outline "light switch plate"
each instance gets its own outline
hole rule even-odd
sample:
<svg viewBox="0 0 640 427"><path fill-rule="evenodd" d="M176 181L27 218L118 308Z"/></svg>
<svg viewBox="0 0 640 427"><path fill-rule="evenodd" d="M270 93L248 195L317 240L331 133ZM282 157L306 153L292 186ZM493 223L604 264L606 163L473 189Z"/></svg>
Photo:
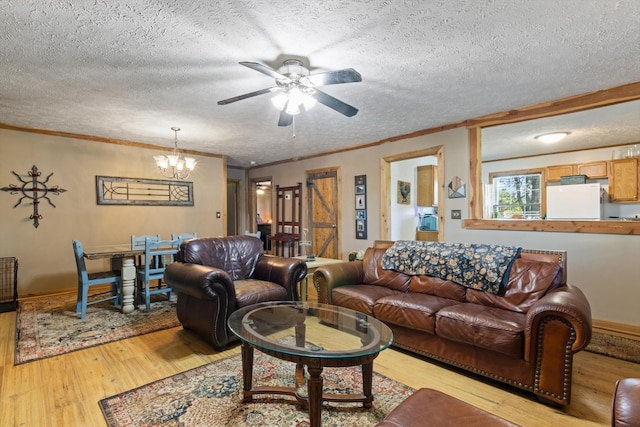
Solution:
<svg viewBox="0 0 640 427"><path fill-rule="evenodd" d="M461 219L461 210L452 210L451 213L451 219Z"/></svg>

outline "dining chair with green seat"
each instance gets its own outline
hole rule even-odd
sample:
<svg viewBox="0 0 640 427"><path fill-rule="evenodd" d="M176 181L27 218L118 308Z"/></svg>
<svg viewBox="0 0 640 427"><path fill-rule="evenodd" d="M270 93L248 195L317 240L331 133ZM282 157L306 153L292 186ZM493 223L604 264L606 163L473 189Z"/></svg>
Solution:
<svg viewBox="0 0 640 427"><path fill-rule="evenodd" d="M88 273L87 270L84 255L84 250L81 242L76 240L72 240L78 275L76 313L80 313L81 319L85 319L86 316L87 306L105 301L114 300L114 306L120 306L122 302L121 299L121 276L119 271L104 271ZM89 287L100 285L111 284L111 290L92 295L92 301L89 301ZM104 297L107 293L109 296ZM93 297L98 297L96 300Z"/></svg>
<svg viewBox="0 0 640 427"><path fill-rule="evenodd" d="M136 278L137 286L137 305L141 305L144 298L146 312L150 312L151 295L164 293L167 294L167 299L171 298L172 289L165 284L162 280L164 275L165 268L172 263L179 248L179 239L169 240L156 240L148 237L145 242L145 263L137 268ZM158 280L158 287L151 289L149 284L153 280Z"/></svg>

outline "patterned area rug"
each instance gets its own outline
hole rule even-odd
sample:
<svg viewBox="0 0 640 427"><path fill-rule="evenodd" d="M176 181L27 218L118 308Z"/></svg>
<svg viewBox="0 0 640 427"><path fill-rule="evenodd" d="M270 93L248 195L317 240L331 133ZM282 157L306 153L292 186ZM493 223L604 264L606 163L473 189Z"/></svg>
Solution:
<svg viewBox="0 0 640 427"><path fill-rule="evenodd" d="M252 403L242 404L242 376L241 355L234 355L102 400L99 403L109 427L157 426L178 427L206 426L210 427L260 425L266 426L297 427L309 426L308 413L290 396L260 395L255 397ZM325 402L322 409L322 426L359 427L372 426L383 419L392 409L415 391L411 388L374 372L373 383L374 399L372 408L364 409L361 404ZM254 386L261 385L295 386L295 367L293 363L281 361L256 350L253 376ZM361 393L361 367L347 368L324 368L324 392L337 393Z"/></svg>
<svg viewBox="0 0 640 427"><path fill-rule="evenodd" d="M585 351L588 351L623 360L638 363L640 363L640 341L614 335L601 333L593 331L591 340Z"/></svg>
<svg viewBox="0 0 640 427"><path fill-rule="evenodd" d="M15 358L14 363L19 364L62 354L172 327L179 326L174 301L170 302L158 295L156 301L152 302L150 314L138 309L129 314L123 314L109 301L88 306L86 320L81 320L75 312L76 293L69 293L23 301L19 303L17 315Z"/></svg>

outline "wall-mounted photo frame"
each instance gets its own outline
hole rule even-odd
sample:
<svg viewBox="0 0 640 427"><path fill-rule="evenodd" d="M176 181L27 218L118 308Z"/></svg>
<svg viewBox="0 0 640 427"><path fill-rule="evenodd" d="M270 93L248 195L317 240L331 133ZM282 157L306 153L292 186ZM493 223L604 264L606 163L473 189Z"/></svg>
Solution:
<svg viewBox="0 0 640 427"><path fill-rule="evenodd" d="M356 239L367 239L367 222L366 199L366 175L359 175L355 177L354 191L355 199L355 235Z"/></svg>
<svg viewBox="0 0 640 427"><path fill-rule="evenodd" d="M399 179L397 189L397 204L411 205L411 183L406 181L400 181Z"/></svg>

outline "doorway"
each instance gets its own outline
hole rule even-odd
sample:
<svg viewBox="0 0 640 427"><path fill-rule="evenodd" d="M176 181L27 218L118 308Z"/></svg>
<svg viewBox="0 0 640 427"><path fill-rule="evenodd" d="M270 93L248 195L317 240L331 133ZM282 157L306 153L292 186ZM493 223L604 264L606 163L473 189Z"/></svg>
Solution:
<svg viewBox="0 0 640 427"><path fill-rule="evenodd" d="M392 201L396 195L396 191L391 179L391 163L424 157L433 156L437 157L438 206L442 207L438 211L438 241L444 241L444 209L442 209L444 200L444 146L437 146L411 152L397 154L385 157L381 159L381 207L380 240L391 240L392 232Z"/></svg>
<svg viewBox="0 0 640 427"><path fill-rule="evenodd" d="M239 214L240 210L239 203L239 196L238 198L240 181L238 180L227 180L227 226L226 235L238 235Z"/></svg>
<svg viewBox="0 0 640 427"><path fill-rule="evenodd" d="M260 238L263 242L264 251L270 251L271 247L269 238L272 234L273 210L273 189L271 177L259 177L250 179L249 183L248 200L247 206L246 231L253 233L260 231Z"/></svg>
<svg viewBox="0 0 640 427"><path fill-rule="evenodd" d="M303 229L303 240L311 240L310 253L305 254L324 258L341 259L339 251L340 245L340 209L339 199L340 179L338 168L329 168L327 169L308 171L306 180L307 190L307 228Z"/></svg>

